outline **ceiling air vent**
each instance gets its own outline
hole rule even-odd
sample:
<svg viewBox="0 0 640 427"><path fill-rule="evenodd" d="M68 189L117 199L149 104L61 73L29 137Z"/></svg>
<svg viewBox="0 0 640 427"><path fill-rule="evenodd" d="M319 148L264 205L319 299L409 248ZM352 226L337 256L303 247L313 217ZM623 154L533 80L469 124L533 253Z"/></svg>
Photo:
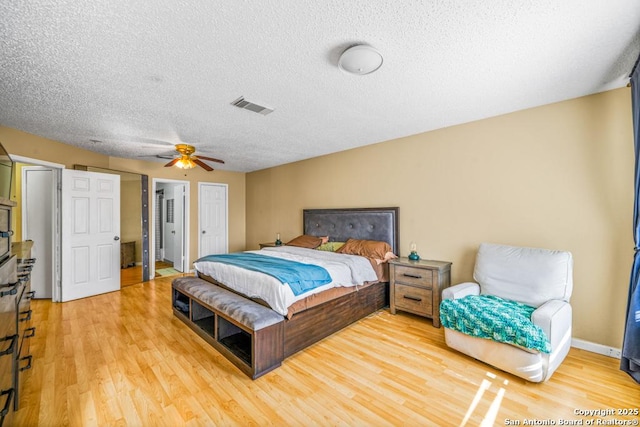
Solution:
<svg viewBox="0 0 640 427"><path fill-rule="evenodd" d="M242 96L237 99L231 103L233 105L239 108L246 109L263 115L267 115L275 110L267 107L266 107L250 102L246 100Z"/></svg>

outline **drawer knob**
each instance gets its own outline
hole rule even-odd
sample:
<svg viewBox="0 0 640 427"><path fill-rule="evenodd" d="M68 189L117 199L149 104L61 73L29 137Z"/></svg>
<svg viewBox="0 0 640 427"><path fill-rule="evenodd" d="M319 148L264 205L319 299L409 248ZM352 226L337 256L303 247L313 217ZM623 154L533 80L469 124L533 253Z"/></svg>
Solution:
<svg viewBox="0 0 640 427"><path fill-rule="evenodd" d="M8 348L0 352L0 356L9 355L9 354L13 354L18 337L18 333L13 335L4 337L0 339L0 342L5 341L10 341L10 344Z"/></svg>
<svg viewBox="0 0 640 427"><path fill-rule="evenodd" d="M33 356L32 355L28 355L19 359L19 362L22 362L27 361L27 364L25 366L21 366L19 369L20 371L24 371L32 368L32 360Z"/></svg>
<svg viewBox="0 0 640 427"><path fill-rule="evenodd" d="M25 322L31 320L32 310L26 310L28 311L24 311L20 312L20 315L24 315L24 317L20 318L19 319L20 322Z"/></svg>
<svg viewBox="0 0 640 427"><path fill-rule="evenodd" d="M36 327L31 327L26 329L25 328L25 332L23 336L24 339L29 338L35 337Z"/></svg>
<svg viewBox="0 0 640 427"><path fill-rule="evenodd" d="M15 391L14 387L9 389L0 391L0 396L6 395L7 397L4 407L0 411L0 422L1 424L3 420L4 422L4 417L8 414L11 407L11 403L14 397Z"/></svg>
<svg viewBox="0 0 640 427"><path fill-rule="evenodd" d="M14 282L16 283L12 283L4 285L0 285L0 287L10 287L12 288L6 291L0 291L0 298L4 297L5 296L13 295L17 294L17 285L21 282Z"/></svg>

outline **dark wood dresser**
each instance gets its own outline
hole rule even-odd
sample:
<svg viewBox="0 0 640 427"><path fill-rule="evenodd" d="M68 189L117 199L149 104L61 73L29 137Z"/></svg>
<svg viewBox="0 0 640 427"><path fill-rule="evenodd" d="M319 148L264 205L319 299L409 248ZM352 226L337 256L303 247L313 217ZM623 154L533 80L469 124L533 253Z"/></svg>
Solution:
<svg viewBox="0 0 640 427"><path fill-rule="evenodd" d="M12 425L15 400L15 374L16 370L15 363L19 337L17 331L17 307L16 303L19 284L17 273L17 257L11 253L11 238L13 234L11 227L12 208L17 204L7 199L0 199L0 426Z"/></svg>
<svg viewBox="0 0 640 427"><path fill-rule="evenodd" d="M33 296L30 286L31 273L35 260L31 258L32 241L11 243L11 210L16 204L6 199L0 199L0 205L3 209L3 215L0 215L0 234L9 250L0 261L0 427L13 425L14 412L18 409L20 394L20 387L23 382L20 373L31 367L32 357L30 353L29 338L33 337L36 329L31 327L31 313L30 302Z"/></svg>
<svg viewBox="0 0 640 427"><path fill-rule="evenodd" d="M35 334L35 327L31 326L32 311L31 308L31 298L32 300L36 292L31 290L31 271L35 263L32 253L33 242L31 241L12 243L12 254L16 255L18 282L18 291L16 295L16 305L17 309L16 318L18 341L16 353L15 382L14 380L15 396L14 407L17 411L20 402L22 383L21 373L31 368L32 364L32 357L30 347L30 340Z"/></svg>
<svg viewBox="0 0 640 427"><path fill-rule="evenodd" d="M12 425L15 400L15 359L17 351L18 338L16 321L17 317L16 297L17 293L17 269L16 256L12 255L0 264L0 387L0 426Z"/></svg>

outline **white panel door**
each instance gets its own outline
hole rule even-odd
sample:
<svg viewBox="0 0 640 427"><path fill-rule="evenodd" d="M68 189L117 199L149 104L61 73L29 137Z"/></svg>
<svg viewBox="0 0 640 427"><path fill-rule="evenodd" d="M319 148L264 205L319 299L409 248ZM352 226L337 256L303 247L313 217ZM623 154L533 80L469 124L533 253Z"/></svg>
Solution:
<svg viewBox="0 0 640 427"><path fill-rule="evenodd" d="M199 183L199 258L211 254L220 254L228 252L227 231L227 185L223 184L219 184Z"/></svg>
<svg viewBox="0 0 640 427"><path fill-rule="evenodd" d="M181 272L185 272L184 260L185 256L184 237L185 221L184 217L185 207L185 185L179 184L174 186L173 190L174 192L174 233L175 233L173 242L174 246L173 253L174 256L173 261L175 269Z"/></svg>
<svg viewBox="0 0 640 427"><path fill-rule="evenodd" d="M61 297L62 302L118 290L120 286L120 175L71 170L63 170L62 191L62 274Z"/></svg>

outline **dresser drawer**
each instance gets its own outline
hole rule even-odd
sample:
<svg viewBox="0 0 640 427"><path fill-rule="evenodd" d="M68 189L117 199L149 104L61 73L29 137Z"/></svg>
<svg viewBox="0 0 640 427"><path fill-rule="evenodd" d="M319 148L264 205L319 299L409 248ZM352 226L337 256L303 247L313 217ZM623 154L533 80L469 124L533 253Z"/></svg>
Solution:
<svg viewBox="0 0 640 427"><path fill-rule="evenodd" d="M0 371L2 374L0 377L0 391L9 389L13 387L13 360L14 354L10 353L2 356L0 356ZM2 342L0 345L0 351L6 350L7 346L7 342ZM4 403L4 399L0 398L0 409L2 409L2 404Z"/></svg>
<svg viewBox="0 0 640 427"><path fill-rule="evenodd" d="M399 265L395 265L394 268L394 280L402 283L431 288L433 283L431 270L421 269Z"/></svg>
<svg viewBox="0 0 640 427"><path fill-rule="evenodd" d="M395 288L394 303L396 308L412 312L418 314L430 316L432 313L432 290L419 287L403 285L396 283Z"/></svg>

